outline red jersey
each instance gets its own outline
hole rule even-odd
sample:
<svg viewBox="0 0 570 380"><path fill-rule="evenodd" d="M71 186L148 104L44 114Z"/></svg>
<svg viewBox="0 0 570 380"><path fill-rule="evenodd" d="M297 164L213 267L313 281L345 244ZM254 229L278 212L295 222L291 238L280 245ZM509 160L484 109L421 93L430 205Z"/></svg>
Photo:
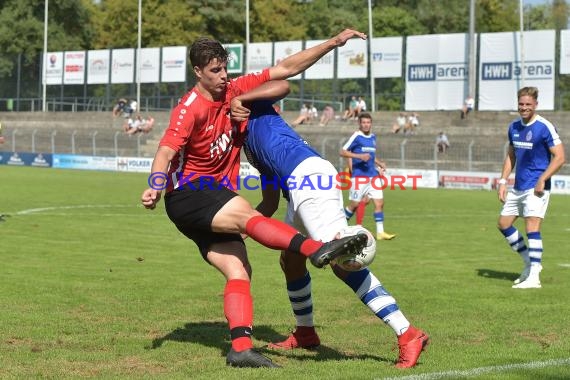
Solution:
<svg viewBox="0 0 570 380"><path fill-rule="evenodd" d="M236 180L239 173L240 155L240 150L245 139L247 122L238 123L230 121L230 103L233 98L252 89L257 87L270 79L269 70L265 69L261 73L244 75L229 81L224 99L220 101L211 101L204 98L195 87L183 97L172 112L169 124L158 146L168 146L179 153L171 161L168 174L169 182L166 191L169 192L178 187L201 177L208 177L226 185L230 184L236 189Z"/></svg>

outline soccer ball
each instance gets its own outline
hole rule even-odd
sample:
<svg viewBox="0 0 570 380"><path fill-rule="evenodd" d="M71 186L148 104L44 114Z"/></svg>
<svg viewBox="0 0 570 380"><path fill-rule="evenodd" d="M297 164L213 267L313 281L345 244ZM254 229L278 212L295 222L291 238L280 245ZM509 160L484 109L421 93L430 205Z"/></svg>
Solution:
<svg viewBox="0 0 570 380"><path fill-rule="evenodd" d="M339 238L347 236L353 236L359 234L365 234L368 239L365 247L362 252L356 255L350 254L346 254L338 257L332 261L346 271L357 271L370 265L374 259L376 254L376 241L372 233L365 228L359 225L356 226L349 226L340 231Z"/></svg>

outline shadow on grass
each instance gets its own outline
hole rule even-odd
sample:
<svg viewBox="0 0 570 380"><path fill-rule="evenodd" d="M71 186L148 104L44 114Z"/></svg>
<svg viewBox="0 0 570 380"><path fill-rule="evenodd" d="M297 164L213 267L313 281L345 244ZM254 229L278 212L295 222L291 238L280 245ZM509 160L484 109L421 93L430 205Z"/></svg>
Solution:
<svg viewBox="0 0 570 380"><path fill-rule="evenodd" d="M153 339L152 344L146 347L148 349L158 349L167 341L199 343L206 346L219 348L224 357L230 349L229 333L227 324L223 322L203 322L185 323L184 327L178 328L160 338ZM258 351L275 356L290 357L295 359L304 361L311 360L315 361L336 360L373 360L387 362L392 362L394 361L377 355L347 353L336 350L322 344L318 347L311 350L296 350L286 351L272 350L265 347L255 347ZM259 325L254 327L254 334L256 339L260 341L269 342L281 341L287 338L270 327L265 325Z"/></svg>
<svg viewBox="0 0 570 380"><path fill-rule="evenodd" d="M503 280L513 281L518 278L520 274L518 273L499 271L494 270L490 269L477 269L478 275L482 277Z"/></svg>

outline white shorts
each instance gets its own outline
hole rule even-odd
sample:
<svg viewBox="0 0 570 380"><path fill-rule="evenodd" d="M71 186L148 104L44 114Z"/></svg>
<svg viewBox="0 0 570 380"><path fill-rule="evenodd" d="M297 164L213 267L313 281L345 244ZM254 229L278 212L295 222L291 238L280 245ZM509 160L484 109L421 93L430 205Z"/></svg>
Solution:
<svg viewBox="0 0 570 380"><path fill-rule="evenodd" d="M535 196L534 189L524 190L525 191L510 190L507 195L505 202L501 211L500 215L507 216L538 217L544 219L548 206L550 195L550 191L545 191L542 197Z"/></svg>
<svg viewBox="0 0 570 380"><path fill-rule="evenodd" d="M363 177L361 177L359 182L355 177L351 177L351 187L349 191L349 200L359 202L367 195L370 199L383 199L383 192L382 187L384 187L384 182L381 175L375 177L364 177L367 179L367 183L362 183Z"/></svg>
<svg viewBox="0 0 570 380"><path fill-rule="evenodd" d="M342 192L339 187L337 179L338 172L331 163L319 157L309 157L298 165L291 174L292 178L288 180L288 185L291 189L294 181L295 187L289 191L289 202L285 222L315 240L326 242L333 240L338 232L348 226L344 210ZM314 185L315 189L305 186L299 188L303 178L307 178Z"/></svg>

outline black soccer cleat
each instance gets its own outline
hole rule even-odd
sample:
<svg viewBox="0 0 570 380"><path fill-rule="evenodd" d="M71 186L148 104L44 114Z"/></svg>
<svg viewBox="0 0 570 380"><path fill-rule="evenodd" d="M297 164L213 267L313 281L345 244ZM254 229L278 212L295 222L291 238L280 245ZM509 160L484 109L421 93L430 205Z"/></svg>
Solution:
<svg viewBox="0 0 570 380"><path fill-rule="evenodd" d="M364 234L356 234L358 235L348 236L325 243L317 252L309 256L311 263L318 268L322 268L338 257L345 254L357 254L362 252L366 245L368 240L367 236Z"/></svg>
<svg viewBox="0 0 570 380"><path fill-rule="evenodd" d="M261 367L278 368L282 367L274 363L268 358L253 349L249 349L241 352L237 352L232 348L227 355L226 364L233 367L245 367L256 368Z"/></svg>

